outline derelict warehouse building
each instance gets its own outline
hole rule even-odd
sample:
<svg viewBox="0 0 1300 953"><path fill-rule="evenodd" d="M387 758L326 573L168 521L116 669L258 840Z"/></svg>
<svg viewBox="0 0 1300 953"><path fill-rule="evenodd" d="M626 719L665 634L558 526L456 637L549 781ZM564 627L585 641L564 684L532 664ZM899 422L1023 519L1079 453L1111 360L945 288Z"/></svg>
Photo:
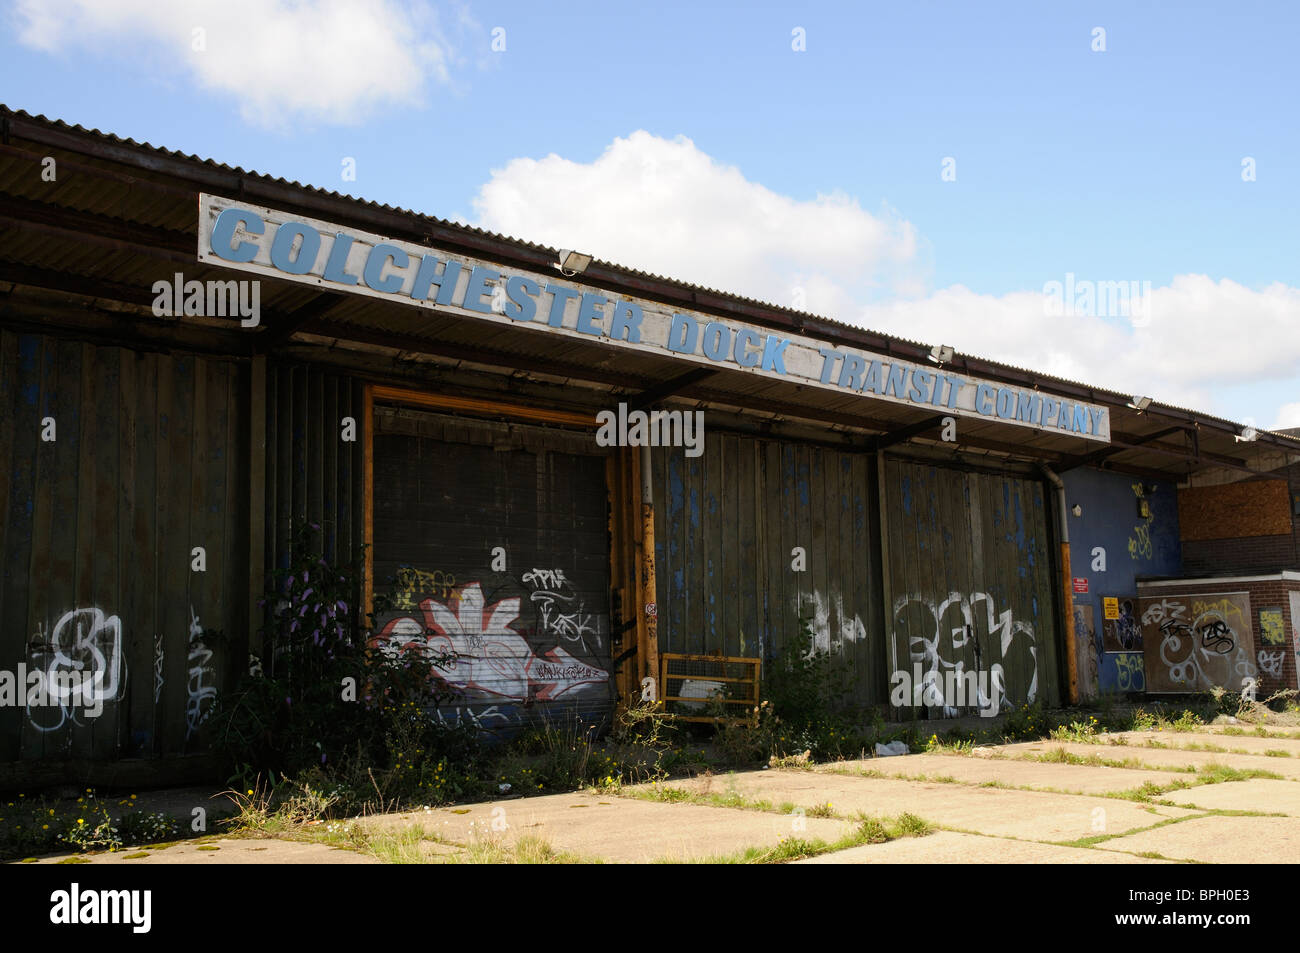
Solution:
<svg viewBox="0 0 1300 953"><path fill-rule="evenodd" d="M601 717L653 679L663 698L698 698L731 677L743 685L806 625L834 658L832 692L900 719L948 712L942 673L960 668L989 673L993 705L1060 704L1101 691L1179 693L1256 679L1262 691L1295 684L1300 637L1300 439L1262 431L1251 441L1231 422L916 343L580 257L557 269L558 251L5 109L0 112L0 457L0 670L94 672L66 707L0 703L0 784L205 777L204 719L263 646L261 597L299 522L319 524L328 557L342 561L368 543L365 600L382 591L397 608L380 619L385 640L420 638L427 629L463 658L449 678L463 696L446 714L497 732L560 710ZM613 411L620 435L640 411L703 412L702 444L643 447L598 438ZM901 705L890 689L895 671L923 676Z"/></svg>

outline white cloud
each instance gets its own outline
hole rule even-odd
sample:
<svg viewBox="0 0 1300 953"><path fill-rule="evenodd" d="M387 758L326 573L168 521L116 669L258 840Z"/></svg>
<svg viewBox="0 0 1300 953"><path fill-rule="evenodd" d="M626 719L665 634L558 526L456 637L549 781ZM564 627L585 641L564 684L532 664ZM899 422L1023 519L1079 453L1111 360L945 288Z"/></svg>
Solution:
<svg viewBox="0 0 1300 953"><path fill-rule="evenodd" d="M966 353L1132 394L1229 416L1223 404L1229 388L1275 382L1284 389L1300 377L1300 290L1279 283L1256 291L1230 280L1187 274L1152 289L1136 320L1101 306L1076 308L1070 316L1052 316L1047 281L1065 282L1066 275L1044 275L1042 287L998 295L980 294L958 285L924 294L922 243L913 227L894 213L870 214L842 193L804 202L777 194L708 156L686 138L668 140L640 131L614 141L593 163L579 163L554 155L538 160L519 157L493 173L474 201L479 224L494 231L585 252L624 265L793 307L791 288L804 288L802 309L927 344L948 344ZM1281 418L1300 424L1300 405L1286 405ZM1076 283L1107 281L1108 275L1079 275Z"/></svg>
<svg viewBox="0 0 1300 953"><path fill-rule="evenodd" d="M939 291L924 299L860 308L855 323L926 342L949 344L964 352L1127 393L1153 396L1164 402L1210 411L1226 387L1297 378L1300 373L1300 289L1278 284L1254 291L1228 279L1215 280L1203 275L1179 275L1167 286L1152 288L1146 321L1084 315L1050 316L1047 297L1040 291L981 296L959 285Z"/></svg>
<svg viewBox="0 0 1300 953"><path fill-rule="evenodd" d="M15 11L20 42L48 53L82 50L145 58L161 70L189 71L202 88L234 97L245 119L266 126L282 125L296 117L322 122L352 123L366 118L374 108L418 103L429 80L447 82L451 50L430 7L423 4L403 5L391 0L164 0L18 0ZM200 29L203 49L194 49Z"/></svg>
<svg viewBox="0 0 1300 953"><path fill-rule="evenodd" d="M893 287L914 271L918 254L914 228L891 213L870 214L848 195L832 194L801 202L747 180L738 169L718 163L684 137L668 140L640 130L625 138L617 138L594 163L578 163L553 154L539 160L518 157L494 173L473 202L480 226L551 245L588 252L600 259L793 307L797 289L802 289L803 309L830 314L875 295L884 280Z"/></svg>
<svg viewBox="0 0 1300 953"><path fill-rule="evenodd" d="M1300 428L1300 401L1283 404L1278 410L1275 421L1270 429L1276 430Z"/></svg>

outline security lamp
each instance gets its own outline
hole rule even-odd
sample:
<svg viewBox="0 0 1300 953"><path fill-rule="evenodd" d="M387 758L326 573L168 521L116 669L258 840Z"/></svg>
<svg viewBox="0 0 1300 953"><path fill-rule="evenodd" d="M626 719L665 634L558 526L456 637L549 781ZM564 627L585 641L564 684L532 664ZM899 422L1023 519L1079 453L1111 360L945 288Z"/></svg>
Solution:
<svg viewBox="0 0 1300 953"><path fill-rule="evenodd" d="M953 360L954 354L954 350L951 346L935 345L931 350L928 356L931 361L937 364L942 365L948 364Z"/></svg>
<svg viewBox="0 0 1300 953"><path fill-rule="evenodd" d="M1251 442L1257 440L1258 432L1254 426L1246 424L1239 435L1234 436L1234 441L1241 442Z"/></svg>
<svg viewBox="0 0 1300 953"><path fill-rule="evenodd" d="M571 277L584 272L591 262L592 258L590 255L568 250L559 250L559 260L556 266L559 271L566 276Z"/></svg>
<svg viewBox="0 0 1300 953"><path fill-rule="evenodd" d="M1145 411L1152 402L1152 397L1136 396L1128 403L1129 407L1140 412Z"/></svg>

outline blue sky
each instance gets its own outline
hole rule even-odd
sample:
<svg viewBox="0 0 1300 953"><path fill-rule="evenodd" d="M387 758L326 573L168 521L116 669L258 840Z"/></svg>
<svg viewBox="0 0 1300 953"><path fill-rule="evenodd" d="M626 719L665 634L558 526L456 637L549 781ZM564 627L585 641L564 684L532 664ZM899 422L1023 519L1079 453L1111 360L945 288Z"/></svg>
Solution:
<svg viewBox="0 0 1300 953"><path fill-rule="evenodd" d="M933 343L1268 426L1300 426L1300 129L1294 97L1300 83L1293 47L1300 17L1288 3L691 4L321 2L9 0L0 37L0 102L271 174L503 231ZM1045 288L1071 273L1077 281L1126 282L1150 291L1145 322L1125 313L1051 312L1043 306ZM356 181L341 178L344 157L356 159Z"/></svg>

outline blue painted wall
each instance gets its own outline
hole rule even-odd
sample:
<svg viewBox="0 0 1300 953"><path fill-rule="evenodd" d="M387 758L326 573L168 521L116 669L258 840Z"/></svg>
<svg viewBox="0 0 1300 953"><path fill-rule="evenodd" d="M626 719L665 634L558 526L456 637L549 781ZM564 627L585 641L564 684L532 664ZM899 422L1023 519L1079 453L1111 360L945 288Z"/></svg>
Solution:
<svg viewBox="0 0 1300 953"><path fill-rule="evenodd" d="M1097 689L1103 692L1125 692L1145 690L1142 651L1103 652L1103 596L1130 597L1135 601L1137 577L1176 575L1182 571L1175 483L1086 468L1064 472L1069 525L1072 576L1088 580L1088 593L1074 593L1077 637L1086 638L1086 607L1091 606L1091 661L1095 661ZM1093 569L1096 548L1105 549L1105 572ZM1094 668L1080 672L1080 688L1087 693ZM1146 498L1150 508L1150 518L1139 516L1139 498ZM1082 508L1081 517L1072 515L1076 504Z"/></svg>

